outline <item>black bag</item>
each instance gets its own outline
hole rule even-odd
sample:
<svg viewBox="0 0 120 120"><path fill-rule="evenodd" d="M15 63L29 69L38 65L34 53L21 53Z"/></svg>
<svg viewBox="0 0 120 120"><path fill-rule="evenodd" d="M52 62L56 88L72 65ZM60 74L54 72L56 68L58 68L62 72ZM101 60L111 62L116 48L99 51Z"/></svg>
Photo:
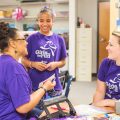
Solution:
<svg viewBox="0 0 120 120"><path fill-rule="evenodd" d="M45 116L38 118L38 120L52 120L52 118L59 118L57 119L65 117L74 116L76 115L76 112L73 106L66 96L61 96L63 95L59 96L45 100L43 102L43 107L46 114ZM64 103L64 102L68 105L69 109L70 110L66 112L61 108L60 103ZM57 107L58 111L53 113L50 113L50 112L48 108L49 107L53 105L55 105Z"/></svg>

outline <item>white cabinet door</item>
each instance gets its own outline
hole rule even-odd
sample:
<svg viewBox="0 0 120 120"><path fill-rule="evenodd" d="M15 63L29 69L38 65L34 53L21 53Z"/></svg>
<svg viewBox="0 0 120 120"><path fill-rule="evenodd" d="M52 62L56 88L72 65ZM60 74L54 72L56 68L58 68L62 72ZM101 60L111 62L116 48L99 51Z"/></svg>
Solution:
<svg viewBox="0 0 120 120"><path fill-rule="evenodd" d="M92 28L77 28L77 32L76 47L76 80L79 81L91 81L92 79Z"/></svg>

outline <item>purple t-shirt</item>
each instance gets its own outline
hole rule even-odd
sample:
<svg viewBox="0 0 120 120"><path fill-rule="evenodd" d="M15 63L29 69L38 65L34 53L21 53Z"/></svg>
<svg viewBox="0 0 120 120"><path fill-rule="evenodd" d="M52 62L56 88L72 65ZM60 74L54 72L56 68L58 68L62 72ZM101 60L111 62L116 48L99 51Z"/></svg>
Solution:
<svg viewBox="0 0 120 120"><path fill-rule="evenodd" d="M107 58L105 58L102 62L99 69L98 74L98 79L101 81L105 82L107 87L106 90L105 99L120 99L120 66L117 66L115 61Z"/></svg>
<svg viewBox="0 0 120 120"><path fill-rule="evenodd" d="M32 91L32 84L29 76L22 64L19 63L14 59L10 56L8 55L1 55L0 58L0 120L23 120L21 119L25 118L25 114L19 114L16 110L16 108L30 101L30 95Z"/></svg>
<svg viewBox="0 0 120 120"><path fill-rule="evenodd" d="M38 32L34 34L33 33L30 37L29 35L27 42L28 40L28 47L27 45L28 51L28 56L27 56L30 61L37 61L47 63L55 61L59 61L64 58L66 58L67 54L66 53L66 49L64 39L58 35L53 33L53 35L49 36L44 35L39 32ZM56 90L61 90L62 88L60 81L58 77L58 75L59 71L57 67L55 70L51 71L46 70L44 71L38 71L38 70L33 68L29 70L29 74L32 81L33 89L34 90L38 89L38 87L39 83L43 81L55 73L56 81L55 91Z"/></svg>

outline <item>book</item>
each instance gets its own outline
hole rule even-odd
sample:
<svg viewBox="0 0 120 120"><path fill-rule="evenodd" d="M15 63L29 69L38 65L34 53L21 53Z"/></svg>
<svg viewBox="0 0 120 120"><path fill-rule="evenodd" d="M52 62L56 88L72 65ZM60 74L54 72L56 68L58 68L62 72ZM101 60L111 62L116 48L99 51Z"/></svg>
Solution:
<svg viewBox="0 0 120 120"><path fill-rule="evenodd" d="M78 116L81 115L86 115L93 116L101 114L105 114L108 112L97 107L91 105L87 105L81 104L83 105L79 105L74 107Z"/></svg>

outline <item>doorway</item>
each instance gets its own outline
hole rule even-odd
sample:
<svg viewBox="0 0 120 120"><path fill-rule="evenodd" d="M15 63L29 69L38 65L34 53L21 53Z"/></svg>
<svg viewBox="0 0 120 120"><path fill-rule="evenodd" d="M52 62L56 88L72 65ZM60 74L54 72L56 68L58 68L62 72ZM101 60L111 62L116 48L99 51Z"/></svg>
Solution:
<svg viewBox="0 0 120 120"><path fill-rule="evenodd" d="M102 60L106 57L107 57L108 54L106 48L107 45L109 40L110 30L110 0L98 0L98 39L96 40L98 40L97 44L98 42L98 47L97 62L97 71L98 69L100 64Z"/></svg>

